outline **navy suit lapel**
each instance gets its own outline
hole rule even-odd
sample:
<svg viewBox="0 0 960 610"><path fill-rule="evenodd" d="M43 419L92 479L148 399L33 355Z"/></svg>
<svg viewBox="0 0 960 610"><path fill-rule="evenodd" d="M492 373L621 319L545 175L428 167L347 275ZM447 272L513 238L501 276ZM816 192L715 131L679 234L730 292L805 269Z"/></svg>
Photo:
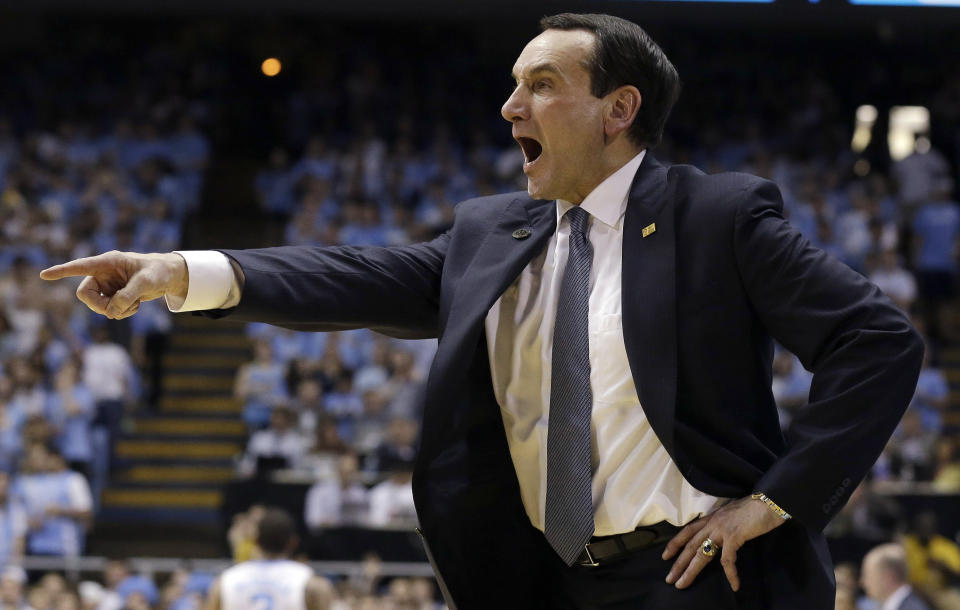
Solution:
<svg viewBox="0 0 960 610"><path fill-rule="evenodd" d="M453 304L451 315L456 315L472 326L478 318L482 319L497 299L516 278L532 259L543 249L556 228L556 205L553 201L525 199L513 200L504 210L497 222L482 244L464 276L470 280L469 291L461 287L458 301Z"/></svg>
<svg viewBox="0 0 960 610"><path fill-rule="evenodd" d="M677 372L675 232L673 206L670 202L666 168L657 161L648 150L634 179L625 215L622 260L622 324L626 351L640 401L648 420L659 439L669 453L673 454L673 424L676 396Z"/></svg>
<svg viewBox="0 0 960 610"><path fill-rule="evenodd" d="M431 378L443 379L446 387L456 387L464 370L462 363L474 353L487 311L534 257L543 249L556 228L555 201L516 198L507 205L486 237L463 275L464 280L454 294L449 317L450 321L439 344L435 362L442 365L445 370L433 370Z"/></svg>

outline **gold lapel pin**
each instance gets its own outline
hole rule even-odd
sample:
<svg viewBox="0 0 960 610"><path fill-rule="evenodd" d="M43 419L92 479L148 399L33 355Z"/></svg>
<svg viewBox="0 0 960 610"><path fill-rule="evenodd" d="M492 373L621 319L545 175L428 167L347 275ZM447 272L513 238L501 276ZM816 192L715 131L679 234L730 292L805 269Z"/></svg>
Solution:
<svg viewBox="0 0 960 610"><path fill-rule="evenodd" d="M655 232L656 228L655 223L651 223L651 224L647 226L642 229L642 237L644 238Z"/></svg>

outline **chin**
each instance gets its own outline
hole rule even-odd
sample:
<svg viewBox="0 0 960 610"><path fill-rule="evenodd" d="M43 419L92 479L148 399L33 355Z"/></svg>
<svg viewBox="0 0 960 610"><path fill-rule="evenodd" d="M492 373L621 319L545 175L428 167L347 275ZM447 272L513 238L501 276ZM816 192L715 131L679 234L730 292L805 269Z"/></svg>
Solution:
<svg viewBox="0 0 960 610"><path fill-rule="evenodd" d="M535 183L534 181L528 178L527 192L530 197L539 200L556 199L550 195L548 189L545 185Z"/></svg>

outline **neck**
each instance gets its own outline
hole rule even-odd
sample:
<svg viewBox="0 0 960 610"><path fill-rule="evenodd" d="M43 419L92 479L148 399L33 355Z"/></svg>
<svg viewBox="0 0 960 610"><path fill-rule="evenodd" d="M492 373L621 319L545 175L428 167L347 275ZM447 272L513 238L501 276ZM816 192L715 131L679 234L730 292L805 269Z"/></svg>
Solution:
<svg viewBox="0 0 960 610"><path fill-rule="evenodd" d="M623 142L616 146L611 146L606 149L599 160L599 177L592 181L592 184L587 187L581 192L574 194L572 198L564 200L579 206L593 190L621 168L645 149L635 147L631 144Z"/></svg>

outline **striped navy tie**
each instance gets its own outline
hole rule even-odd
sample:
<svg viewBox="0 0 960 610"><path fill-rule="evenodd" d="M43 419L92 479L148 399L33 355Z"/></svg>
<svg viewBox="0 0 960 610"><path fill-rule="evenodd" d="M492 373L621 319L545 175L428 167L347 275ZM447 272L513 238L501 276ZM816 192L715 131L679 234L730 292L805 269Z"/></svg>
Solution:
<svg viewBox="0 0 960 610"><path fill-rule="evenodd" d="M590 375L588 321L590 278L593 251L587 235L588 213L576 206L565 212L570 224L569 253L560 289L553 339L551 385L547 450L547 484L544 531L547 540L567 565L572 565L594 532L594 517L591 489L592 476L590 427L592 400Z"/></svg>

